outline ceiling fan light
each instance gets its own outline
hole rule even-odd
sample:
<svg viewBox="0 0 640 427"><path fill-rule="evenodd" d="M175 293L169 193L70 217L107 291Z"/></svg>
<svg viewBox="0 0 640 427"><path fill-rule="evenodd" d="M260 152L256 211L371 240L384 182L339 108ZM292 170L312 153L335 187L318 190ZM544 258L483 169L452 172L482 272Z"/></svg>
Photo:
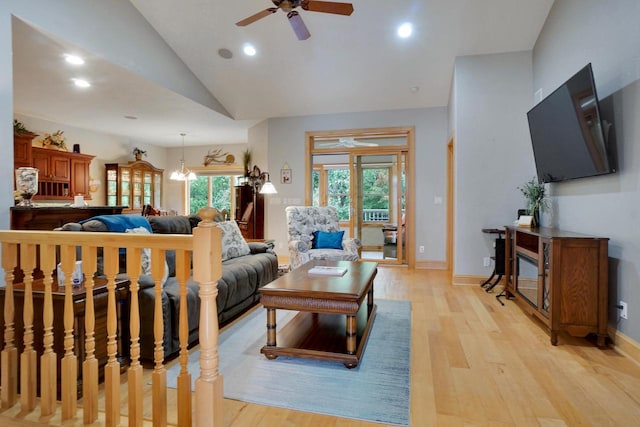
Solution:
<svg viewBox="0 0 640 427"><path fill-rule="evenodd" d="M407 22L400 25L397 30L397 33L400 38L406 38L410 37L413 31L413 28L412 24Z"/></svg>
<svg viewBox="0 0 640 427"><path fill-rule="evenodd" d="M82 58L76 55L70 54L65 54L64 57L65 57L65 61L71 64L76 65L83 65L85 62Z"/></svg>
<svg viewBox="0 0 640 427"><path fill-rule="evenodd" d="M243 48L243 52L248 56L255 56L257 52L254 46L248 43L246 44L245 44Z"/></svg>

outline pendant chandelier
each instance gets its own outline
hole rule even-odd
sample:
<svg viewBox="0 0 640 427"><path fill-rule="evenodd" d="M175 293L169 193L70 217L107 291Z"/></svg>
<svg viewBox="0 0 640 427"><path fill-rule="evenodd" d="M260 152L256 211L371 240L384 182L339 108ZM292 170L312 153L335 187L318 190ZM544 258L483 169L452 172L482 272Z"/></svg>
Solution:
<svg viewBox="0 0 640 427"><path fill-rule="evenodd" d="M197 179L196 174L188 170L185 166L184 156L185 150L185 145L184 138L186 134L181 132L182 140L182 157L180 163L180 169L174 170L170 176L170 180L182 181L193 180Z"/></svg>

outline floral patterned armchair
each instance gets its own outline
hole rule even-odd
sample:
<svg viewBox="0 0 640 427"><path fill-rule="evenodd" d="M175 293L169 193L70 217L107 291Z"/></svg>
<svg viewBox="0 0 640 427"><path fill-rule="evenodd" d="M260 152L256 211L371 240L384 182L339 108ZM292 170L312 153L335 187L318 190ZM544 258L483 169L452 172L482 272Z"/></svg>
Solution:
<svg viewBox="0 0 640 427"><path fill-rule="evenodd" d="M343 238L342 243L342 249L313 249L314 231L335 232L340 231L337 210L333 207L290 206L285 209L288 233L288 240L291 268L294 269L313 259L359 261L360 240L353 238Z"/></svg>

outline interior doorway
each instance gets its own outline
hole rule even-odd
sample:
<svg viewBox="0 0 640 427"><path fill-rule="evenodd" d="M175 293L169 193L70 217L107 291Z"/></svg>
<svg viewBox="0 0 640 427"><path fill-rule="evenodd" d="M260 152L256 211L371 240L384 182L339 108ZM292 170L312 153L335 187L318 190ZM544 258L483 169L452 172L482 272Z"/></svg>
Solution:
<svg viewBox="0 0 640 427"><path fill-rule="evenodd" d="M401 128L364 129L339 131L307 132L307 154L306 205L334 206L338 211L341 226L350 236L358 238L362 242L361 260L374 260L382 264L413 265L414 257L410 244L413 225L413 194L411 158L413 143L413 127Z"/></svg>

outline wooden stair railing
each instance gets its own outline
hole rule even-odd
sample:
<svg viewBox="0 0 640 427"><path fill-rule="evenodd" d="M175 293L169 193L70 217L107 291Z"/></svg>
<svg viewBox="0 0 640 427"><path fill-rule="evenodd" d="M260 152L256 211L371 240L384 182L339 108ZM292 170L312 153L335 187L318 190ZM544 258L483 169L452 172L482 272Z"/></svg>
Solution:
<svg viewBox="0 0 640 427"><path fill-rule="evenodd" d="M93 295L93 275L98 265L97 250L103 248L104 271L107 282L107 363L104 369L104 426L120 425L120 381L122 367L117 357L117 332L116 283L120 248L126 248L127 278L137 278L140 273L142 248L150 248L155 297L154 318L154 366L152 376L152 421L154 426L167 425L167 375L163 360L163 320L161 298L165 251L171 249L176 250L176 277L180 285L179 354L180 371L177 381L177 425L182 426L223 426L223 380L218 370L217 280L221 277L221 232L212 221L217 210L205 207L197 213L203 220L191 235L180 235L76 232L0 231L1 256L4 273L4 337L0 361L0 421L7 412L19 407L20 417L36 412L39 403L39 422L68 424L71 419L87 425L99 421L99 392L98 361L95 355L95 312L92 298L87 298L85 306L85 356L81 366L83 404L80 418L77 407L78 349L74 349L74 321L72 287L69 282L75 266L77 247L81 247L83 270L87 295ZM128 426L143 426L143 368L140 362L140 329L137 280L131 280L129 285L130 299L129 327L130 339L130 363L126 371L128 398ZM193 278L199 283L200 311L200 376L196 380L194 421L190 375L187 369L188 358L187 281L191 274L191 259L193 264ZM33 271L52 272L58 260L67 280L64 298L64 354L61 363L61 399L56 399L57 357L54 348L52 294L53 274L38 274ZM41 376L37 379L38 361L33 344L34 312L32 285L39 280L43 281L44 297L42 318L43 342L39 363ZM15 313L14 272L22 272L24 289L23 323L24 327L23 351L19 356L15 340ZM36 398L38 381L40 385L40 399Z"/></svg>

